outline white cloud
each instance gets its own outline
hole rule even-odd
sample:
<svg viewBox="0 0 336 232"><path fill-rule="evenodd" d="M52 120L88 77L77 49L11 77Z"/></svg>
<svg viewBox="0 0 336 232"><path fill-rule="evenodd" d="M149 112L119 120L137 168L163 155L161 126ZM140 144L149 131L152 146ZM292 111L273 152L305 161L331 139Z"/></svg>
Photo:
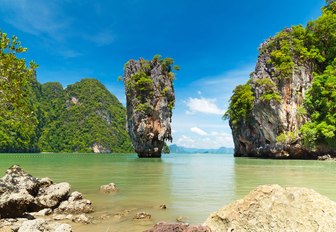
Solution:
<svg viewBox="0 0 336 232"><path fill-rule="evenodd" d="M187 147L190 145L195 143L195 140L194 140L189 137L185 135L182 135L176 142L177 145Z"/></svg>
<svg viewBox="0 0 336 232"><path fill-rule="evenodd" d="M212 98L213 99L207 98L202 98L190 98L184 103L188 106L189 110L186 113L193 114L197 112L201 113L210 114L223 115L225 111L224 109L219 108L216 104L216 99Z"/></svg>
<svg viewBox="0 0 336 232"><path fill-rule="evenodd" d="M8 23L20 30L24 32L38 36L43 35L48 35L49 37L58 38L62 37L64 33L61 33L61 30L67 26L67 21L65 20L65 16L61 14L61 11L56 1L51 1L37 0L33 3L28 0L3 0L1 3L1 10L6 11L7 17L3 19Z"/></svg>
<svg viewBox="0 0 336 232"><path fill-rule="evenodd" d="M197 127L193 127L189 129L191 130L189 131L191 131L197 134L197 135L206 136L208 135L208 133L201 129Z"/></svg>

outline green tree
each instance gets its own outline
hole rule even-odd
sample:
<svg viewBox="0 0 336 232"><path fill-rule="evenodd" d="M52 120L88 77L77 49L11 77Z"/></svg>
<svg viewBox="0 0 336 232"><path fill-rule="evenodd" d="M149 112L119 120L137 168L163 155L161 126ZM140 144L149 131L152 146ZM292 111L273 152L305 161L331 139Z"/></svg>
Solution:
<svg viewBox="0 0 336 232"><path fill-rule="evenodd" d="M37 147L36 143L38 138L38 112L37 105L34 101L36 97L34 90L34 85L37 83L35 77L35 69L37 66L34 62L30 62L29 66L26 65L26 61L22 58L18 58L18 55L27 51L27 48L22 47L20 42L16 36L14 36L10 39L7 34L0 31L0 109L0 152L24 152L37 151Z"/></svg>
<svg viewBox="0 0 336 232"><path fill-rule="evenodd" d="M301 128L301 133L302 133L304 142L307 147L313 149L318 145L322 144L327 146L331 148L336 148L336 58L333 63L327 67L323 74L319 75L315 75L312 84L312 86L307 95L305 101L308 111L311 116L311 122L308 123Z"/></svg>
<svg viewBox="0 0 336 232"><path fill-rule="evenodd" d="M223 118L229 120L232 127L235 128L241 123L247 120L252 110L252 109L254 102L254 95L251 87L248 83L244 85L239 85L234 89L232 97L231 97L229 106Z"/></svg>

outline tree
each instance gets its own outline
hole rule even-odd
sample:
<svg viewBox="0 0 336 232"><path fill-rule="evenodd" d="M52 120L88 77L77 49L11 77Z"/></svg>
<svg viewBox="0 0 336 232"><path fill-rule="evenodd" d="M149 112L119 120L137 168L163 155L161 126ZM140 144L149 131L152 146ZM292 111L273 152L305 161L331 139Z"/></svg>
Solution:
<svg viewBox="0 0 336 232"><path fill-rule="evenodd" d="M38 146L36 146L38 131L37 106L33 100L35 99L33 88L33 83L36 83L35 74L35 69L37 66L34 62L30 62L29 66L26 65L25 59L16 57L18 54L26 52L27 48L22 47L20 42L16 36L14 36L10 39L7 34L0 31L0 109L0 152L21 152L36 151Z"/></svg>

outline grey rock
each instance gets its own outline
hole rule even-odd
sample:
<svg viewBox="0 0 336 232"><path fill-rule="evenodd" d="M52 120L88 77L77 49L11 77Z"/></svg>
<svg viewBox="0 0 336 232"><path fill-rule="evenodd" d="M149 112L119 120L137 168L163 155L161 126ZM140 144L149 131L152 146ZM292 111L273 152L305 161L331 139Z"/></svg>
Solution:
<svg viewBox="0 0 336 232"><path fill-rule="evenodd" d="M89 224L91 223L91 221L89 217L85 214L81 214L79 215L73 216L72 221L76 223Z"/></svg>
<svg viewBox="0 0 336 232"><path fill-rule="evenodd" d="M57 207L60 203L61 202L69 197L70 189L70 184L65 182L64 183L54 184L49 186L45 188L41 188L38 193L38 197L36 199L37 204L44 208L51 208L53 209Z"/></svg>
<svg viewBox="0 0 336 232"><path fill-rule="evenodd" d="M89 213L94 211L94 209L91 201L90 201L86 199L82 199L82 194L78 192L75 192L71 194L68 200L61 202L61 203L55 211L55 212L60 214L64 213L69 214L76 214Z"/></svg>
<svg viewBox="0 0 336 232"><path fill-rule="evenodd" d="M7 170L5 175L1 179L0 186L0 190L6 186L7 186L8 190L13 191L18 191L24 189L30 194L33 196L37 195L40 184L37 178L34 177L24 171L21 167L17 165L13 165Z"/></svg>
<svg viewBox="0 0 336 232"><path fill-rule="evenodd" d="M245 232L284 231L302 232L329 231L336 231L336 203L314 191L310 189L292 187L284 188L278 185L265 185L258 187L252 191L245 197L230 204L210 215L204 224L209 227L212 231L220 232L235 231Z"/></svg>
<svg viewBox="0 0 336 232"><path fill-rule="evenodd" d="M114 193L119 191L119 190L116 185L115 183L110 183L107 185L102 185L100 188L100 192L105 193Z"/></svg>
<svg viewBox="0 0 336 232"><path fill-rule="evenodd" d="M35 207L34 200L33 196L30 195L27 190L23 189L22 189L17 192L6 192L1 194L0 197L0 218L8 218L12 217L13 218L22 216L24 213Z"/></svg>
<svg viewBox="0 0 336 232"><path fill-rule="evenodd" d="M165 66L160 60L146 61L143 58L137 61L131 60L126 63L124 71L124 80L126 96L127 120L127 129L131 138L134 147L139 157L161 157L162 148L166 140L172 141L171 128L172 107L174 104L175 98L173 86L173 77L170 68ZM141 72L151 79L151 83L146 84L142 91L140 87L134 87L134 77Z"/></svg>
<svg viewBox="0 0 336 232"><path fill-rule="evenodd" d="M5 176L0 179L0 218L14 218L27 216L34 217L31 215L40 216L44 216L50 214L53 209L57 208L58 212L63 213L88 213L93 211L92 203L89 200L83 199L82 194L76 191L69 195L70 191L70 185L66 183L53 184L52 180L48 178L39 179L32 176L23 171L21 167L15 165L8 169Z"/></svg>

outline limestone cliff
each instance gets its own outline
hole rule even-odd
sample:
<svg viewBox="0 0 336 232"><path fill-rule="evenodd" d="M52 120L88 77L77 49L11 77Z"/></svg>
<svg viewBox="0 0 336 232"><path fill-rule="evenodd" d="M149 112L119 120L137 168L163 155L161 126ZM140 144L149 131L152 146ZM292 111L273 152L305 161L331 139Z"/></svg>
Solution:
<svg viewBox="0 0 336 232"><path fill-rule="evenodd" d="M307 121L307 116L300 115L299 111L303 105L304 94L311 85L312 77L312 70L296 63L290 74L290 78L281 75L270 62L270 52L269 48L271 41L270 39L261 45L257 64L255 70L251 75L249 83L254 94L254 100L252 110L248 119L237 127L233 129L233 135L235 147L235 156L242 156L281 157L297 156L301 157L306 155L300 144L300 140L296 138L283 144L277 143L277 137L281 134L296 133L302 124Z"/></svg>
<svg viewBox="0 0 336 232"><path fill-rule="evenodd" d="M334 26L336 22L336 11L324 7L323 16L317 20L309 23L307 27L297 26L283 30L274 37L267 40L260 46L258 59L255 69L246 85L238 86L234 91L229 108L225 115L229 120L232 131L235 147L235 156L247 156L267 158L284 158L315 159L319 155L327 154L336 155L336 130L334 117L336 112L334 108L335 102L334 87L335 77L335 54L331 54L330 47L336 46L336 41L333 36ZM323 28L323 38L328 38L325 43L321 44L321 28Z"/></svg>
<svg viewBox="0 0 336 232"><path fill-rule="evenodd" d="M151 61L142 59L138 60L131 60L126 63L124 71L124 80L127 104L127 128L131 138L135 151L139 157L160 157L163 146L166 140L172 141L171 130L171 125L172 110L174 106L175 98L173 84L174 75L172 72L172 66L173 60L169 58L163 59L157 56Z"/></svg>

